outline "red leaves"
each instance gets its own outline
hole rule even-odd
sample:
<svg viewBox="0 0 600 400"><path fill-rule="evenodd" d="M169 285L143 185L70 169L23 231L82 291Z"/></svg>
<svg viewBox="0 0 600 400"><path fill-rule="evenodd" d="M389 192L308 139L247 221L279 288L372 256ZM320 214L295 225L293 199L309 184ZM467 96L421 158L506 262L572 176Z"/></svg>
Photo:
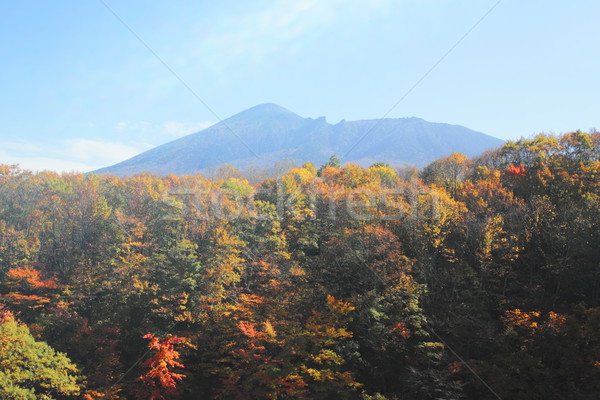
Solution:
<svg viewBox="0 0 600 400"><path fill-rule="evenodd" d="M184 365L178 361L180 357L180 353L175 349L175 345L182 344L188 344L187 339L174 336L166 338L160 339L149 333L142 338L151 340L147 348L157 351L153 356L140 365L144 368L150 368L147 372L137 379L142 382L143 386L137 395L138 399L151 400L161 400L178 396L178 392L176 388L178 382L187 376L173 372L172 368L184 368Z"/></svg>
<svg viewBox="0 0 600 400"><path fill-rule="evenodd" d="M517 177L524 177L527 175L525 167L521 164L517 166L511 163L509 167L506 171L507 174L510 175Z"/></svg>
<svg viewBox="0 0 600 400"><path fill-rule="evenodd" d="M528 172L526 168L521 164L515 166L512 162L509 167L504 171L503 178L503 182L505 186L509 188L517 195L524 195L532 190L528 187L531 185L525 184L533 178L530 176L528 180ZM535 176L535 172L533 175Z"/></svg>

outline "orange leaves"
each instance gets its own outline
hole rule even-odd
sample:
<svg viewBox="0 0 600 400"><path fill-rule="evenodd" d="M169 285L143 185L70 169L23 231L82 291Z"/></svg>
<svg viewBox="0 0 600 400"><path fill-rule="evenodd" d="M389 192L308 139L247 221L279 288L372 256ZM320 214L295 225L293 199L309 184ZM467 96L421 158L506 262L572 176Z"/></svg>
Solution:
<svg viewBox="0 0 600 400"><path fill-rule="evenodd" d="M24 306L28 308L34 309L41 308L45 306L50 303L50 299L48 298L36 295L23 295L16 293L9 293L3 297L7 302L15 306Z"/></svg>
<svg viewBox="0 0 600 400"><path fill-rule="evenodd" d="M55 279L47 279L45 280L41 278L41 272L32 268L21 267L11 269L7 272L5 286L11 291L3 297L8 303L18 307L25 307L31 309L36 309L43 308L51 302L51 298L47 290L57 289L57 283Z"/></svg>
<svg viewBox="0 0 600 400"><path fill-rule="evenodd" d="M326 305L329 311L338 315L345 315L355 309L351 304L351 303L335 299L332 295L327 295L326 300Z"/></svg>
<svg viewBox="0 0 600 400"><path fill-rule="evenodd" d="M31 175L31 172L26 170L22 170L19 166L14 164L12 165L4 164L0 164L0 178L9 177L17 177L23 175Z"/></svg>
<svg viewBox="0 0 600 400"><path fill-rule="evenodd" d="M267 321L263 323L263 328L261 331L254 326L257 324L253 324L247 321L238 321L238 327L242 334L247 337L251 339L259 339L263 340L270 341L276 337L277 333L274 328L271 322Z"/></svg>
<svg viewBox="0 0 600 400"><path fill-rule="evenodd" d="M253 325L248 322L244 321L239 321L238 326L241 332L246 336L250 338L254 338L258 337L260 333L255 329Z"/></svg>
<svg viewBox="0 0 600 400"><path fill-rule="evenodd" d="M399 335L405 339L409 339L411 335L411 331L409 330L404 322L397 322L392 328L392 330L399 334Z"/></svg>
<svg viewBox="0 0 600 400"><path fill-rule="evenodd" d="M185 344L189 344L187 339L174 336L166 338L160 339L149 333L142 337L149 340L148 349L156 351L152 357L142 363L140 367L149 369L146 373L139 377L138 379L143 385L137 395L138 399L149 400L160 400L172 398L178 396L177 383L187 376L186 375L173 372L172 369L177 368L184 368L183 364L179 362L180 354L175 348L176 345Z"/></svg>
<svg viewBox="0 0 600 400"><path fill-rule="evenodd" d="M16 285L23 281L31 288L47 288L52 289L57 288L57 284L55 279L43 280L40 277L40 271L34 269L28 268L12 268L7 273L7 278L13 281L13 284Z"/></svg>
<svg viewBox="0 0 600 400"><path fill-rule="evenodd" d="M221 339L221 352L213 371L221 377L222 388L220 392L223 398L312 398L311 393L327 393L333 398L339 397L333 393L347 393L356 387L351 373L343 371L344 357L336 352L336 346L353 335L346 327L350 312L355 309L350 303L331 296L324 296L316 309L308 308L314 306L304 304L302 299L306 294L291 287L286 293L273 288L266 292L271 295L239 294L239 302L232 306L228 327Z"/></svg>
<svg viewBox="0 0 600 400"><path fill-rule="evenodd" d="M246 303L250 303L256 305L264 304L266 299L262 296L257 295L253 294L247 294L241 293L238 298L241 302Z"/></svg>
<svg viewBox="0 0 600 400"><path fill-rule="evenodd" d="M351 318L349 313L355 309L349 302L339 300L331 295L327 295L325 305L327 312L313 310L313 315L307 319L306 329L315 342L322 346L329 346L341 340L353 337L353 333L345 328L346 322Z"/></svg>
<svg viewBox="0 0 600 400"><path fill-rule="evenodd" d="M334 167L330 166L326 166L321 172L321 177L326 181L332 181L341 180L343 176L343 171L339 168Z"/></svg>
<svg viewBox="0 0 600 400"><path fill-rule="evenodd" d="M505 324L509 326L522 329L530 335L534 334L539 327L537 320L541 314L537 311L529 312L524 312L519 309L515 309L513 310L507 310L503 318Z"/></svg>
<svg viewBox="0 0 600 400"><path fill-rule="evenodd" d="M507 310L502 318L505 325L510 328L516 329L530 336L543 332L557 334L561 334L565 333L567 318L566 316L550 311L545 317L538 311L525 312L519 309L512 310Z"/></svg>
<svg viewBox="0 0 600 400"><path fill-rule="evenodd" d="M92 390L87 391L83 396L83 400L118 400L122 398L119 395L120 389L112 389L107 392Z"/></svg>
<svg viewBox="0 0 600 400"><path fill-rule="evenodd" d="M0 324L8 322L14 321L14 316L12 312L4 308L2 304L0 304Z"/></svg>

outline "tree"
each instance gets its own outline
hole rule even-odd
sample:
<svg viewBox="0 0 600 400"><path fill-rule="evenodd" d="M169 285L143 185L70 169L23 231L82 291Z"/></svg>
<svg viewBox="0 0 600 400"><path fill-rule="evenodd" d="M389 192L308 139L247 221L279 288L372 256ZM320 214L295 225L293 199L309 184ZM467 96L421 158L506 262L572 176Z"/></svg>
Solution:
<svg viewBox="0 0 600 400"><path fill-rule="evenodd" d="M341 161L338 156L337 157L334 153L325 164L321 166L317 172L317 176L321 176L322 171L328 167L337 168L341 168Z"/></svg>
<svg viewBox="0 0 600 400"><path fill-rule="evenodd" d="M31 334L28 327L18 322L11 313L5 310L0 310L0 397L4 399L25 400L33 400L37 399L48 400L56 399L62 396L74 396L80 393L81 378L78 374L78 368L67 358L66 354L56 352L45 342L36 341Z"/></svg>
<svg viewBox="0 0 600 400"><path fill-rule="evenodd" d="M422 170L421 175L424 182L428 184L434 184L447 190L450 194L454 196L457 194L460 184L466 176L471 163L466 155L458 153L452 153L450 156L437 160L431 163Z"/></svg>
<svg viewBox="0 0 600 400"><path fill-rule="evenodd" d="M187 376L186 375L174 372L172 369L185 367L179 360L181 354L175 349L175 345L185 344L189 342L184 338L173 336L161 339L149 333L143 337L149 340L148 348L156 351L150 358L142 363L141 367L149 370L137 379L143 384L137 394L138 399L143 400L158 400L171 399L178 396L177 383Z"/></svg>

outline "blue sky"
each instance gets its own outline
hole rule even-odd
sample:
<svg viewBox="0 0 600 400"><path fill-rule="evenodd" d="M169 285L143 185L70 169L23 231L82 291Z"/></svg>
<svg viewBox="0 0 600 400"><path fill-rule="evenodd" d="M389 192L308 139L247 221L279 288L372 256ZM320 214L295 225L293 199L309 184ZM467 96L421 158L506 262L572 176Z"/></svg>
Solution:
<svg viewBox="0 0 600 400"><path fill-rule="evenodd" d="M4 2L0 16L0 84L0 163L19 163L24 168L87 171L121 161L147 149L201 129L259 103L274 102L306 117L325 116L331 121L380 118L488 12L498 0L337 0L179 1L103 0L214 112L209 111L99 0L57 0L52 2L28 1ZM532 0L503 0L387 116L392 117L416 116L431 121L458 124L508 140L541 132L561 132L600 127L600 75L597 70L600 63L600 2L594 0L552 1Z"/></svg>

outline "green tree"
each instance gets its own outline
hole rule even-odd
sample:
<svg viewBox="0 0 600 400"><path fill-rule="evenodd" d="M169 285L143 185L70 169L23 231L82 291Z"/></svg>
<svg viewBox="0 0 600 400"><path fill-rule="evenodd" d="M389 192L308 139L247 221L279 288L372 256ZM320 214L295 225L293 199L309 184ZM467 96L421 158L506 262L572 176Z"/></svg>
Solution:
<svg viewBox="0 0 600 400"><path fill-rule="evenodd" d="M75 395L80 394L80 377L76 366L69 360L65 354L56 352L45 342L36 341L29 331L28 327L16 321L8 311L0 311L0 398L4 399L27 400L48 400L62 398L62 396Z"/></svg>
<svg viewBox="0 0 600 400"><path fill-rule="evenodd" d="M329 167L336 168L341 168L341 161L338 156L334 154L329 158L328 162L327 162L319 168L318 172L317 173L320 177L322 172L325 168Z"/></svg>

